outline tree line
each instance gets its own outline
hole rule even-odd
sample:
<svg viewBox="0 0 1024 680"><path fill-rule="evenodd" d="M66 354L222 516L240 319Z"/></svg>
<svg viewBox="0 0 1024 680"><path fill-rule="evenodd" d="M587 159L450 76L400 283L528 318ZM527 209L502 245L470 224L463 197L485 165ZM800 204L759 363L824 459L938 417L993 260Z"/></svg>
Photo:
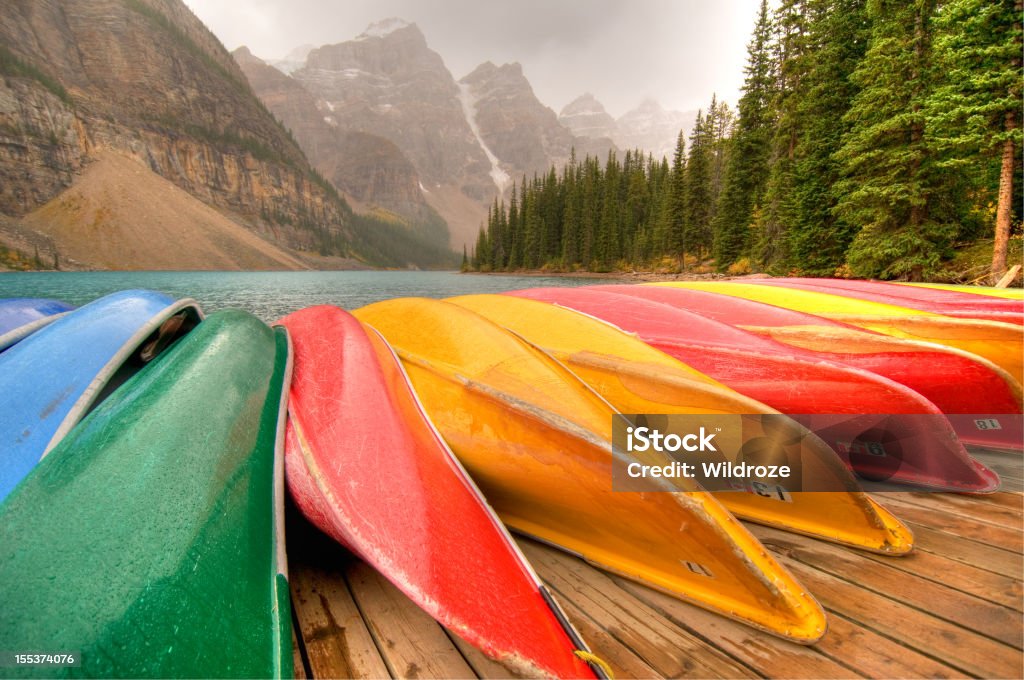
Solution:
<svg viewBox="0 0 1024 680"><path fill-rule="evenodd" d="M700 113L687 141L680 132L672 162L631 150L602 159L573 157L561 170L520 180L506 199L496 200L463 267L486 271L547 268L556 270L677 267L815 275L922 279L933 272L960 246L994 236L993 276L1005 270L1007 239L1021 224L1021 0L786 0L773 12L763 0L749 46L743 93L735 111L715 99Z"/></svg>

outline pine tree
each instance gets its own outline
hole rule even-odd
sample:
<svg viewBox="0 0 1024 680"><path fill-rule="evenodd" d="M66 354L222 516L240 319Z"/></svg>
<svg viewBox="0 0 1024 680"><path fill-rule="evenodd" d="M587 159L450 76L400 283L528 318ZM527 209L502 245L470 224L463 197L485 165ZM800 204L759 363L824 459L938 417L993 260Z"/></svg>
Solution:
<svg viewBox="0 0 1024 680"><path fill-rule="evenodd" d="M843 119L851 125L836 156L842 166L842 178L833 188L837 196L837 214L855 224L862 225L846 256L852 272L857 276L891 278L905 275L916 281L937 266L956 229L937 199L943 195L942 182L924 136L925 118L923 107L931 88L930 49L932 30L930 20L935 0L917 0L909 4L899 0L869 0L868 14L873 26L867 52L850 78L861 88Z"/></svg>
<svg viewBox="0 0 1024 680"><path fill-rule="evenodd" d="M685 193L686 215L680 252L685 268L686 254L691 253L696 254L699 259L706 244L706 233L710 231L711 215L711 151L710 147L711 135L702 112L698 111L698 115L691 134L689 155L686 162L685 181Z"/></svg>
<svg viewBox="0 0 1024 680"><path fill-rule="evenodd" d="M807 63L797 110L799 133L793 173L794 219L787 238L790 256L794 265L803 272L818 276L832 275L845 260L847 250L857 231L851 223L835 211L836 196L831 189L839 178L840 164L834 157L853 122L843 118L859 88L849 77L864 56L870 29L866 14L865 0L813 0L809 3Z"/></svg>
<svg viewBox="0 0 1024 680"><path fill-rule="evenodd" d="M1012 218L1013 184L1021 141L1020 121L1022 72L1022 3L1018 0L950 0L943 4L936 17L935 62L945 75L944 81L932 94L928 102L929 132L935 146L946 155L942 167L955 171L977 174L978 154L999 157L998 196L991 275L994 283L1006 270L1006 253Z"/></svg>
<svg viewBox="0 0 1024 680"><path fill-rule="evenodd" d="M788 237L796 221L795 168L798 156L801 152L802 129L805 124L800 104L807 95L807 75L810 53L808 24L810 20L809 0L784 0L776 11L773 21L775 32L771 69L774 74L773 95L769 105L773 126L769 155L769 170L760 207L753 222L755 240L751 244L753 255L763 268L774 271L784 271L790 260Z"/></svg>
<svg viewBox="0 0 1024 680"><path fill-rule="evenodd" d="M731 143L730 156L713 226L714 236L714 252L718 269L723 270L747 250L749 230L754 209L761 202L768 174L769 147L772 125L769 106L773 93L773 76L770 49L772 28L766 0L762 0L756 26L749 46L744 93L738 103L738 119Z"/></svg>

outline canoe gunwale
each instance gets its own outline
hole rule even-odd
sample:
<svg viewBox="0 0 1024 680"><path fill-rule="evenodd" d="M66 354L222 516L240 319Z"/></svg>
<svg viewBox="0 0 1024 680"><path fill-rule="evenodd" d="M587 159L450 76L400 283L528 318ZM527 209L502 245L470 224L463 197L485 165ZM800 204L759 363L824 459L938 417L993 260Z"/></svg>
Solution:
<svg viewBox="0 0 1024 680"><path fill-rule="evenodd" d="M500 519L494 508L452 450L428 414L403 365L399 353L378 330L368 323L360 322L363 326L376 335L389 350L421 415L437 439L456 472L477 498L496 529L504 538L529 580L536 586L566 634L579 651L591 653L591 649L570 621L564 610L541 579L505 524ZM599 664L586 662L600 679L604 680L607 676Z"/></svg>
<svg viewBox="0 0 1024 680"><path fill-rule="evenodd" d="M43 317L36 320L13 329L5 334L0 335L0 352L16 344L38 330L44 327L66 315L74 310L57 314Z"/></svg>
<svg viewBox="0 0 1024 680"><path fill-rule="evenodd" d="M70 409L54 433L41 455L40 460L46 457L84 415L91 409L109 381L127 360L138 351L142 343L155 332L172 316L184 311L192 311L200 321L205 317L198 302L191 298L182 298L163 308L133 334L111 358L95 376Z"/></svg>

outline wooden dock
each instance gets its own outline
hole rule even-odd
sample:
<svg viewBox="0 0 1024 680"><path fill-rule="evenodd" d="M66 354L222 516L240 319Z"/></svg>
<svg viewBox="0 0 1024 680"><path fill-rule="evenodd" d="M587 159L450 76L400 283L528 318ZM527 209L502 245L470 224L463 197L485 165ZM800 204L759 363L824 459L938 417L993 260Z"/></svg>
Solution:
<svg viewBox="0 0 1024 680"><path fill-rule="evenodd" d="M829 615L829 630L819 643L806 647L784 641L618 577L611 576L574 557L524 538L518 542L596 654L608 661L618 678L680 677L697 678L785 677L790 678L909 677L1024 678L1024 559L1024 496L1016 492L980 496L911 492L877 494L877 499L910 526L916 535L916 552L902 559L877 556L753 524L751 530L821 602ZM434 622L383 577L293 516L289 528L289 555L294 617L296 678L506 678L515 676Z"/></svg>

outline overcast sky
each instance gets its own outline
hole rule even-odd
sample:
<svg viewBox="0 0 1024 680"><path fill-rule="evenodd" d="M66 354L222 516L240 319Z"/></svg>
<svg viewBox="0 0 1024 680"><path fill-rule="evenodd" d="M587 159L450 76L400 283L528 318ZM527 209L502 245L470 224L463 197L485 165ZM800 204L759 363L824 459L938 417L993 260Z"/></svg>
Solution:
<svg viewBox="0 0 1024 680"><path fill-rule="evenodd" d="M321 45L346 41L360 34L370 23L393 16L417 23L431 48L440 54L456 80L487 60L497 63L520 62L539 99L557 112L584 91L593 93L613 116L621 115L647 97L655 97L664 107L680 110L704 108L714 92L734 106L742 84L747 44L755 21L759 0L428 0L184 0L200 19L215 33L230 51L244 44L263 59L279 59L295 47L307 43Z"/></svg>

